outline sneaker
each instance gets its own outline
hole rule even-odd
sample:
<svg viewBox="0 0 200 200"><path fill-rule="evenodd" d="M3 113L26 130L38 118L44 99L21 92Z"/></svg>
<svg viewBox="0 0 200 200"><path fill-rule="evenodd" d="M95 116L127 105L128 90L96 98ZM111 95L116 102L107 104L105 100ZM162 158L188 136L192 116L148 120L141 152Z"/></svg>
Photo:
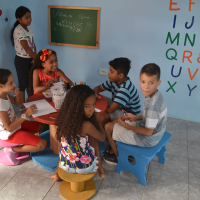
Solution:
<svg viewBox="0 0 200 200"><path fill-rule="evenodd" d="M118 161L115 155L116 154L110 154L106 152L105 152L103 156L103 160L107 163L115 166L118 164Z"/></svg>

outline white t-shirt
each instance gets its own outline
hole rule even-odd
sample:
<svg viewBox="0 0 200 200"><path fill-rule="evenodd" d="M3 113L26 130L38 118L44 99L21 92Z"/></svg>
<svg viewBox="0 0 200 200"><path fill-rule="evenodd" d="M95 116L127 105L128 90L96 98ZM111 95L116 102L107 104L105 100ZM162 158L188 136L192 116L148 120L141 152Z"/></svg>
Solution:
<svg viewBox="0 0 200 200"><path fill-rule="evenodd" d="M17 120L17 118L11 103L8 94L7 97L8 100L5 100L0 98L0 111L7 111L9 117L11 122L12 122L16 120ZM21 128L21 124L18 128L11 132L7 131L5 127L2 122L1 117L0 120L0 139L2 140L6 140L15 132Z"/></svg>
<svg viewBox="0 0 200 200"><path fill-rule="evenodd" d="M31 58L32 57L28 54L26 52L20 42L22 40L27 40L27 42L29 46L32 50L34 53L34 48L35 46L33 34L32 30L28 27L27 26L28 32L19 24L15 29L13 34L15 50L16 50L16 54L21 57L27 58Z"/></svg>

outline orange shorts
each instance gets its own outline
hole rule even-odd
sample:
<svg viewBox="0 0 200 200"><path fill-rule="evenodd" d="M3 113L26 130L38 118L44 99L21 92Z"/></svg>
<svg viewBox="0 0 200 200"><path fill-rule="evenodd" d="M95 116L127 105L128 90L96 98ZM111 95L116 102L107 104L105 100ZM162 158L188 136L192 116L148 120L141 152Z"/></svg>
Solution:
<svg viewBox="0 0 200 200"><path fill-rule="evenodd" d="M36 132L38 130L39 126L40 123L35 121L24 121L21 125L21 129L18 130L9 137L8 140L4 140L7 142L20 144L27 145L32 145L37 146L41 139L40 137L36 136L29 132Z"/></svg>

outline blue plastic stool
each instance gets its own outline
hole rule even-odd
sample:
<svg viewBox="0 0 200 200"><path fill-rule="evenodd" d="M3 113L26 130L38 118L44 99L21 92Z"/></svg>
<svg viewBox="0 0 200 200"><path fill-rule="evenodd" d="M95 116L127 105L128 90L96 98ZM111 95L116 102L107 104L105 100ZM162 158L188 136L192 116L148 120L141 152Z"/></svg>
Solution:
<svg viewBox="0 0 200 200"><path fill-rule="evenodd" d="M160 163L165 164L165 157L166 145L169 141L172 135L170 133L166 132L165 132L162 138L158 144L156 146L148 148L140 147L132 145L128 145L120 142L116 142L119 155L117 158L118 159L118 163L115 169L115 171L119 173L123 170L127 171L131 171L138 179L140 184L144 185L145 187L146 183L146 179L145 174L147 172L146 167L147 164L153 159L155 155L157 155ZM128 160L128 156L132 156L136 159L136 164L131 164Z"/></svg>
<svg viewBox="0 0 200 200"><path fill-rule="evenodd" d="M48 130L38 135L42 138L47 141L47 146L43 151L33 152L31 154L32 159L35 163L40 165L42 167L50 171L55 171L57 167L59 158L59 155L54 153L50 148L50 134L49 130Z"/></svg>

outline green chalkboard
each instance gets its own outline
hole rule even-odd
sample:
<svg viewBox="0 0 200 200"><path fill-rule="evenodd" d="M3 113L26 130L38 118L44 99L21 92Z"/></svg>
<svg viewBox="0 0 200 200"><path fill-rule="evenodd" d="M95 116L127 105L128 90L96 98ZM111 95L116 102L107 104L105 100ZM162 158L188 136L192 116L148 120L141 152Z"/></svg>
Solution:
<svg viewBox="0 0 200 200"><path fill-rule="evenodd" d="M48 6L49 14L49 44L60 45L71 46L89 48L99 48L99 30L100 12L100 8L86 7L77 7L57 6Z"/></svg>

